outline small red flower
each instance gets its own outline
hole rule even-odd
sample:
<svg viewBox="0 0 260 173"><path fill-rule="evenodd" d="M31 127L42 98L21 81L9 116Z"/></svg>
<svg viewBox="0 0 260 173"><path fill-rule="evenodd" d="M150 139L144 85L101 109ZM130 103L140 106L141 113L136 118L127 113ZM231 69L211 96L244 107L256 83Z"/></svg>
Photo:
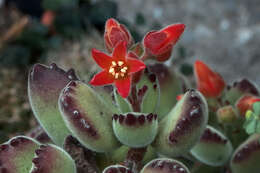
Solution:
<svg viewBox="0 0 260 173"><path fill-rule="evenodd" d="M122 41L125 41L127 44L128 49L133 43L133 41L132 37L130 33L124 25L119 23L119 22L112 18L106 21L105 28L104 38L106 47L109 52L111 53L116 46L116 45Z"/></svg>
<svg viewBox="0 0 260 173"><path fill-rule="evenodd" d="M243 96L237 101L236 106L238 109L240 113L240 115L245 116L247 110L251 110L253 105L255 102L259 102L260 100L260 98L255 96L250 95L246 95L244 96Z"/></svg>
<svg viewBox="0 0 260 173"><path fill-rule="evenodd" d="M173 47L179 39L182 33L184 32L185 26L184 24L174 24L166 27L161 30L148 32L144 38L143 43L145 48L146 54L145 56L155 58L159 61L165 61L169 59L170 58Z"/></svg>
<svg viewBox="0 0 260 173"><path fill-rule="evenodd" d="M213 71L205 64L201 61L196 61L194 67L198 90L206 97L218 97L222 92L225 87L225 83L222 77L217 73Z"/></svg>
<svg viewBox="0 0 260 173"><path fill-rule="evenodd" d="M52 10L48 10L44 12L41 18L41 23L46 26L48 27L52 25L54 21L56 15L55 12L51 11Z"/></svg>
<svg viewBox="0 0 260 173"><path fill-rule="evenodd" d="M176 100L179 101L183 98L184 94L179 94L178 96L177 94Z"/></svg>
<svg viewBox="0 0 260 173"><path fill-rule="evenodd" d="M144 63L136 58L131 58L133 57L133 53L127 53L127 47L126 42L120 42L114 49L112 56L110 56L98 50L94 49L92 49L92 55L97 64L98 64L103 70L94 76L90 82L91 85L99 86L100 85L105 85L115 83L115 85L120 95L125 98L129 95L131 84L131 79L134 73L135 73L142 70L146 67Z"/></svg>

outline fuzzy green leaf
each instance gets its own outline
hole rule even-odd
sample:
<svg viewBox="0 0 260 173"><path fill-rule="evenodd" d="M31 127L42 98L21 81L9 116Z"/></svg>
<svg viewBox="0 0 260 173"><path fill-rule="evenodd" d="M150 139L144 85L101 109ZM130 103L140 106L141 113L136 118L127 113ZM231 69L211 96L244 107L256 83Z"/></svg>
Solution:
<svg viewBox="0 0 260 173"><path fill-rule="evenodd" d="M172 157L178 156L182 155L190 150L197 142L200 138L206 127L208 120L208 109L206 100L200 92L193 90L189 90L182 98L170 112L170 113L161 120L159 124L159 131L156 139L153 145L157 151L161 154Z"/></svg>
<svg viewBox="0 0 260 173"><path fill-rule="evenodd" d="M165 65L163 64L156 64L149 66L149 70L157 76L159 82L160 92L160 99L156 112L158 115L159 120L160 120L169 113L176 103L177 101L176 97L180 94L182 94L182 87L184 83L181 82L183 82L181 78L177 74L177 73Z"/></svg>
<svg viewBox="0 0 260 173"><path fill-rule="evenodd" d="M135 112L131 112L131 113L122 114L118 115L115 114L113 117L113 129L115 134L119 141L125 145L136 148L144 147L151 143L154 139L157 133L158 126L158 122L157 115L151 114L144 114Z"/></svg>
<svg viewBox="0 0 260 173"><path fill-rule="evenodd" d="M144 73L142 76L141 80L138 82L137 87L137 92L138 96L142 99L141 106L141 112L146 113L151 113L156 112L157 107L159 103L160 93L160 89L158 80L155 74Z"/></svg>
<svg viewBox="0 0 260 173"><path fill-rule="evenodd" d="M258 116L260 116L260 102L255 102L253 105L253 109L255 114Z"/></svg>
<svg viewBox="0 0 260 173"><path fill-rule="evenodd" d="M83 145L91 150L99 152L106 152L111 151L120 146L120 145L113 133L112 124L112 115L119 112L114 112L101 98L94 90L84 83L80 81L73 81L68 84L63 90L60 96L59 101L59 107L67 126L73 134Z"/></svg>
<svg viewBox="0 0 260 173"><path fill-rule="evenodd" d="M229 140L222 133L210 126L207 126L207 127L202 136L200 140L191 150L192 155L200 161L208 165L215 166L221 166L225 164L229 159L233 151L232 146Z"/></svg>
<svg viewBox="0 0 260 173"><path fill-rule="evenodd" d="M259 142L260 138L260 134L255 134L249 137L249 138L237 148L233 155L231 159L231 165L230 165L232 172L237 173L248 173L246 172L255 173L259 173L260 167L260 163L259 165L260 159L260 144Z"/></svg>
<svg viewBox="0 0 260 173"><path fill-rule="evenodd" d="M50 137L57 145L62 146L65 139L70 133L63 120L60 112L58 108L58 99L61 91L69 82L73 80L77 80L77 77L75 75L74 70L65 71L61 69L55 64L53 64L49 67L39 64L33 65L33 67L29 75L28 86L29 101L35 116L41 125Z"/></svg>
<svg viewBox="0 0 260 173"><path fill-rule="evenodd" d="M114 94L116 102L121 112L123 113L127 112L131 112L132 110L132 108L129 102L125 99L121 97L118 93L116 89L114 89Z"/></svg>
<svg viewBox="0 0 260 173"><path fill-rule="evenodd" d="M41 145L40 148L35 151L36 153L36 157L32 160L33 164L33 166L30 172L31 173L76 173L76 168L74 160L72 159L68 153L61 148L58 147L54 145Z"/></svg>
<svg viewBox="0 0 260 173"><path fill-rule="evenodd" d="M0 172L3 173L28 173L30 170L32 166L32 160L34 156L35 151L40 145L38 142L31 138L23 136L18 136L11 139L6 143L0 145Z"/></svg>

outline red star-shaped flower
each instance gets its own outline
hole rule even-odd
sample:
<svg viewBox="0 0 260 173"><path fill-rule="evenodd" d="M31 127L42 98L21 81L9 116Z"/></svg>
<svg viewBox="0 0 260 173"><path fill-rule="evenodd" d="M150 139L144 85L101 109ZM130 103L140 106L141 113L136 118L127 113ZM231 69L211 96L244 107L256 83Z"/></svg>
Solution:
<svg viewBox="0 0 260 173"><path fill-rule="evenodd" d="M172 50L174 46L179 39L182 33L184 32L185 26L184 24L172 24L158 31L154 31L148 32L144 38L143 42L145 49L146 56L154 58L158 60L159 61L165 61L169 59L171 55Z"/></svg>
<svg viewBox="0 0 260 173"><path fill-rule="evenodd" d="M204 96L209 97L218 97L222 92L225 87L225 83L222 77L217 73L212 70L205 64L201 61L196 61L194 67L196 78L198 91L199 90Z"/></svg>
<svg viewBox="0 0 260 173"><path fill-rule="evenodd" d="M131 84L131 80L133 73L135 73L139 71L144 69L146 67L144 63L141 61L137 59L133 58L132 53L127 53L127 43L125 42L120 42L114 49L112 53L112 57L96 49L92 49L92 55L97 64L103 69L103 70L94 76L90 82L91 85L97 86L110 84L115 83L115 85L120 95L125 98L129 95Z"/></svg>

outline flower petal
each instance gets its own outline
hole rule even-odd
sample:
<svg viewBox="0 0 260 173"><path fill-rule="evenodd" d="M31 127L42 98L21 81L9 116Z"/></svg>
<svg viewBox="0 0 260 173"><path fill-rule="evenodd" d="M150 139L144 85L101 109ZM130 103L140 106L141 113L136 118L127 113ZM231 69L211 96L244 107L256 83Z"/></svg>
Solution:
<svg viewBox="0 0 260 173"><path fill-rule="evenodd" d="M119 24L118 23L115 19L111 18L107 20L105 26L105 31L110 32L113 26L114 27L118 27Z"/></svg>
<svg viewBox="0 0 260 173"><path fill-rule="evenodd" d="M197 60L195 63L194 67L198 90L203 93L204 96L209 97L215 97L219 96L225 87L225 83L222 77L217 73L213 71L205 64L201 61Z"/></svg>
<svg viewBox="0 0 260 173"><path fill-rule="evenodd" d="M127 37L125 33L120 30L120 28L113 27L111 30L109 37L111 43L113 47L113 48L117 46L118 43L125 41L127 41Z"/></svg>
<svg viewBox="0 0 260 173"><path fill-rule="evenodd" d="M109 74L106 70L104 70L100 72L93 77L89 83L92 85L98 86L101 85L105 85L110 84L114 82L114 80Z"/></svg>
<svg viewBox="0 0 260 173"><path fill-rule="evenodd" d="M118 43L116 47L115 46L114 50L112 54L112 57L116 59L117 60L124 60L126 59L127 49L127 43L125 41L121 41L123 42Z"/></svg>
<svg viewBox="0 0 260 173"><path fill-rule="evenodd" d="M183 32L184 32L185 26L184 24L177 23L179 24L176 24L170 25L162 29L161 32L163 32L167 34L168 40L168 41L173 43L174 44L176 43Z"/></svg>
<svg viewBox="0 0 260 173"><path fill-rule="evenodd" d="M147 48L150 52L151 50L152 54L158 54L158 52L160 49L165 43L167 39L167 34L162 32L156 31L150 31L149 34L148 32L144 38L143 43L146 49Z"/></svg>
<svg viewBox="0 0 260 173"><path fill-rule="evenodd" d="M131 78L127 77L127 78L121 80L117 80L115 81L115 85L117 89L119 94L124 98L125 98L129 95L130 91L131 83Z"/></svg>
<svg viewBox="0 0 260 173"><path fill-rule="evenodd" d="M141 70L145 69L146 65L141 61L137 59L129 58L127 58L127 63L129 66L129 72L130 74L133 73L137 72Z"/></svg>
<svg viewBox="0 0 260 173"><path fill-rule="evenodd" d="M172 24L174 25L170 25L166 27L159 31L160 33L164 33L168 36L167 37L163 43L163 44L160 45L159 49L163 49L169 45L170 45L170 48L167 49L171 49L176 43L179 39L182 33L184 32L185 26L184 24Z"/></svg>
<svg viewBox="0 0 260 173"><path fill-rule="evenodd" d="M93 48L92 51L92 56L95 61L101 68L106 69L104 68L109 68L111 64L112 58L106 54L98 50Z"/></svg>

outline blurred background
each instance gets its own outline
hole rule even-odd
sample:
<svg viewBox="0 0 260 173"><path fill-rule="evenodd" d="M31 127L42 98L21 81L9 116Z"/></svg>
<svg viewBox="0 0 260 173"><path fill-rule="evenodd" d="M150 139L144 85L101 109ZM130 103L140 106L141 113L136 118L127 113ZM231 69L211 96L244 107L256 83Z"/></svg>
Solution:
<svg viewBox="0 0 260 173"><path fill-rule="evenodd" d="M254 0L155 0L39 0L0 0L0 126L0 143L17 134L24 134L37 124L32 116L27 96L27 74L33 63L47 63L54 62L66 69L74 67L81 79L87 80L86 74L96 71L96 67L90 57L90 51L93 47L104 50L103 35L105 21L112 16L128 27L136 41L141 41L144 34L149 31L159 29L173 23L181 22L187 25L186 30L174 50L172 60L173 66L187 76L192 76L192 64L198 58L220 73L228 83L245 76L260 85L260 0Z"/></svg>

